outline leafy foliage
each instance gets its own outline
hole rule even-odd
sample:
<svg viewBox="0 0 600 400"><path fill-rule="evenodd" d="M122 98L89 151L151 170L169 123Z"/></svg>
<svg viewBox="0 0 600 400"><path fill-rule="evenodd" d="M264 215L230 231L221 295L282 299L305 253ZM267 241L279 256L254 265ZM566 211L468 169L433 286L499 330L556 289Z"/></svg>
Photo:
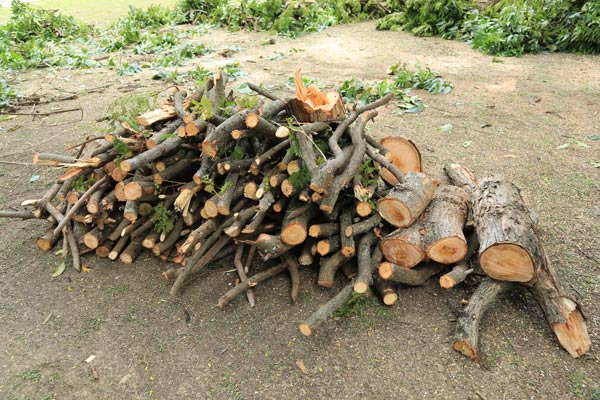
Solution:
<svg viewBox="0 0 600 400"><path fill-rule="evenodd" d="M292 184L294 188L299 189L303 189L307 187L311 180L311 176L309 170L302 163L300 170L291 174L288 179L291 184Z"/></svg>
<svg viewBox="0 0 600 400"><path fill-rule="evenodd" d="M503 56L518 56L524 53L548 51L569 51L589 53L600 53L600 3L596 0L589 1L575 0L502 0L481 10L474 0L395 0L386 2L394 12L379 21L377 28L383 30L393 30L402 29L419 36L439 35L444 38L461 39L469 42L484 53Z"/></svg>
<svg viewBox="0 0 600 400"><path fill-rule="evenodd" d="M154 230L162 234L168 234L174 227L173 223L170 218L172 214L172 211L165 207L163 203L160 203L152 208L151 220L154 222Z"/></svg>
<svg viewBox="0 0 600 400"><path fill-rule="evenodd" d="M0 75L0 111L6 108L10 105L13 100L17 98L17 93L15 89L10 86L4 78Z"/></svg>

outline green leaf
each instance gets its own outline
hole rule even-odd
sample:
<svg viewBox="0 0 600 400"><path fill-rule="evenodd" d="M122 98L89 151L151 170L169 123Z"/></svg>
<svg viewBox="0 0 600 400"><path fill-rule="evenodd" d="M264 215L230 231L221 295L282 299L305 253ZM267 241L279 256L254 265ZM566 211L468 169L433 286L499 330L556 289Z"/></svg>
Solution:
<svg viewBox="0 0 600 400"><path fill-rule="evenodd" d="M52 274L52 277L55 278L59 276L65 271L65 266L66 268L65 262L62 262L62 263L58 265Z"/></svg>
<svg viewBox="0 0 600 400"><path fill-rule="evenodd" d="M576 141L577 145L580 147L586 148L590 148L590 146L589 145L585 143L580 141Z"/></svg>
<svg viewBox="0 0 600 400"><path fill-rule="evenodd" d="M469 140L468 140L464 142L463 145L464 148L470 147L472 145L473 141Z"/></svg>
<svg viewBox="0 0 600 400"><path fill-rule="evenodd" d="M449 123L444 125L443 125L438 128L438 130L442 133L448 133L453 129L453 125Z"/></svg>
<svg viewBox="0 0 600 400"><path fill-rule="evenodd" d="M564 143L557 147L557 149L565 149L570 147L570 143Z"/></svg>
<svg viewBox="0 0 600 400"><path fill-rule="evenodd" d="M589 138L590 140L594 140L595 141L600 140L600 135L596 134L592 135L590 135Z"/></svg>
<svg viewBox="0 0 600 400"><path fill-rule="evenodd" d="M591 165L596 168L600 168L600 161L594 161L590 162Z"/></svg>
<svg viewBox="0 0 600 400"><path fill-rule="evenodd" d="M40 176L38 175L32 175L29 180L30 184L31 183L35 182L40 179Z"/></svg>

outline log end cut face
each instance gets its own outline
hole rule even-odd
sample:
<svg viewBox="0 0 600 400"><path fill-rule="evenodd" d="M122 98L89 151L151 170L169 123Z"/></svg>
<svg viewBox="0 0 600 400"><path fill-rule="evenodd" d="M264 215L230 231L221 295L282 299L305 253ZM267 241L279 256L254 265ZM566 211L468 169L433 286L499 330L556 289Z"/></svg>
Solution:
<svg viewBox="0 0 600 400"><path fill-rule="evenodd" d="M471 359L476 359L477 357L477 353L476 349L471 346L466 340L458 340L453 343L453 348L458 352Z"/></svg>
<svg viewBox="0 0 600 400"><path fill-rule="evenodd" d="M299 223L292 223L284 228L281 233L281 238L283 242L289 245L293 246L298 245L302 243L306 240L307 236L307 230L305 226Z"/></svg>
<svg viewBox="0 0 600 400"><path fill-rule="evenodd" d="M385 305L391 306L391 305L395 304L398 298L398 295L394 292L390 290L390 291L385 293L382 298Z"/></svg>
<svg viewBox="0 0 600 400"><path fill-rule="evenodd" d="M311 336L312 334L312 329L310 325L306 323L302 323L299 325L299 329L301 333L305 336Z"/></svg>
<svg viewBox="0 0 600 400"><path fill-rule="evenodd" d="M382 240L380 247L383 255L386 260L394 264L407 268L412 268L421 262L425 257L423 250L411 243L398 239L391 238ZM383 275L382 278L386 279Z"/></svg>
<svg viewBox="0 0 600 400"><path fill-rule="evenodd" d="M480 263L482 268L488 276L498 280L517 282L528 282L532 280L535 274L535 266L534 261L529 252L519 245L512 243L501 243L490 246L480 254Z"/></svg>
<svg viewBox="0 0 600 400"><path fill-rule="evenodd" d="M467 250L467 244L464 238L456 236L451 237L447 237L439 240L434 243L428 248L427 253L429 258L437 262L444 264L451 264L456 263L465 258Z"/></svg>
<svg viewBox="0 0 600 400"><path fill-rule="evenodd" d="M400 228L406 228L412 221L412 215L410 210L402 200L390 198L383 198L378 201L377 206L378 211L382 218L394 226Z"/></svg>
<svg viewBox="0 0 600 400"><path fill-rule="evenodd" d="M559 342L569 353L573 358L577 358L588 352L591 346L591 342L583 316L573 301L567 298L562 298L560 312L567 322L563 323L557 322L552 324L552 328Z"/></svg>

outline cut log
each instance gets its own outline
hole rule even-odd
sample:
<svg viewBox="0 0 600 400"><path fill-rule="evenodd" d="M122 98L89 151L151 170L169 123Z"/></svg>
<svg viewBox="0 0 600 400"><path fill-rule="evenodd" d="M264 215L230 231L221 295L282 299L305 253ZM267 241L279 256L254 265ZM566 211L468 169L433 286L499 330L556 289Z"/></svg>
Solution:
<svg viewBox="0 0 600 400"><path fill-rule="evenodd" d="M591 341L588 333L584 315L575 299L566 294L560 284L554 267L544 250L541 244L538 244L542 254L542 265L539 271L529 289L537 301L543 311L544 315L560 344L572 357L577 358L588 352L591 346Z"/></svg>
<svg viewBox="0 0 600 400"><path fill-rule="evenodd" d="M379 267L379 275L382 279L389 280L411 286L421 286L434 275L443 270L446 267L442 264L432 262L412 269L408 269L389 262L382 262Z"/></svg>
<svg viewBox="0 0 600 400"><path fill-rule="evenodd" d="M339 223L335 222L329 222L331 223L315 224L310 226L308 233L310 237L316 238L327 237L338 234L340 230Z"/></svg>
<svg viewBox="0 0 600 400"><path fill-rule="evenodd" d="M416 172L422 172L421 155L415 144L411 141L397 136L383 138L380 143L388 150L387 157L389 158L393 165L397 167L402 173L406 174L411 171ZM383 179L391 185L395 185L399 183L396 177L391 172L384 168L382 168L379 173Z"/></svg>
<svg viewBox="0 0 600 400"><path fill-rule="evenodd" d="M366 292L373 282L374 265L371 261L371 247L376 243L377 239L374 233L371 232L366 234L360 239L358 249L358 273L353 288L355 292L362 293Z"/></svg>
<svg viewBox="0 0 600 400"><path fill-rule="evenodd" d="M222 308L232 301L236 297L243 292L263 281L272 277L286 270L286 266L284 264L280 264L267 270L257 274L240 283L229 291L218 300L217 307Z"/></svg>
<svg viewBox="0 0 600 400"><path fill-rule="evenodd" d="M329 288L333 287L335 274L338 269L343 265L349 261L351 257L346 257L340 250L333 255L326 259L322 259L321 262L317 284L320 286Z"/></svg>
<svg viewBox="0 0 600 400"><path fill-rule="evenodd" d="M340 120L345 117L345 109L339 92L321 92L316 85L310 85L307 89L305 86L300 75L300 69L295 72L296 97L290 100L288 106L291 112L299 122L310 122L325 121Z"/></svg>
<svg viewBox="0 0 600 400"><path fill-rule="evenodd" d="M298 326L300 331L304 336L311 336L316 328L329 318L333 313L348 303L352 296L353 292L353 281L347 285L335 296L322 306L319 309Z"/></svg>
<svg viewBox="0 0 600 400"><path fill-rule="evenodd" d="M307 204L295 198L294 198L288 207L283 220L281 234L281 240L288 245L294 246L303 243L308 234L308 222L316 215L317 211L315 207L311 204Z"/></svg>
<svg viewBox="0 0 600 400"><path fill-rule="evenodd" d="M426 250L428 258L443 264L453 264L463 259L467 252L467 243L463 233L463 228L465 224L467 216L467 195L462 189L455 186L443 185L437 189L433 198L427 210L427 221L423 224L426 231L425 236Z"/></svg>
<svg viewBox="0 0 600 400"><path fill-rule="evenodd" d="M377 202L377 209L380 215L388 222L396 227L408 227L417 219L429 204L436 190L436 183L424 174L416 172L410 172L405 175L404 182L397 185L383 198Z"/></svg>
<svg viewBox="0 0 600 400"><path fill-rule="evenodd" d="M405 268L411 268L415 266L426 259L426 254L424 250L423 239L424 228L420 222L416 222L406 229L398 229L382 239L380 243L381 250L386 260L390 262L401 266Z"/></svg>
<svg viewBox="0 0 600 400"><path fill-rule="evenodd" d="M529 282L533 280L542 262L534 229L535 224L531 217L530 211L525 206L518 188L510 182L492 177L481 178L477 187L472 194L471 200L477 235L480 243L479 254L479 262L484 272L494 279L518 282Z"/></svg>
<svg viewBox="0 0 600 400"><path fill-rule="evenodd" d="M508 282L498 281L487 278L478 287L469 300L467 305L458 316L456 328L454 336L453 347L455 350L472 359L476 359L478 356L477 348L479 336L479 324L484 314L499 294L516 288L516 285Z"/></svg>

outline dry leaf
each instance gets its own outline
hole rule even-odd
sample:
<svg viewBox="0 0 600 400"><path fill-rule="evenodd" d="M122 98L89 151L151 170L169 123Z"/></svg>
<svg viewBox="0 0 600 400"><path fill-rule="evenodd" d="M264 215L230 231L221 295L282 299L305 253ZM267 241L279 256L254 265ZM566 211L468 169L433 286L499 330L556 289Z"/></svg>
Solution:
<svg viewBox="0 0 600 400"><path fill-rule="evenodd" d="M54 278L60 276L65 270L65 262L62 262L62 263L58 265L52 274L53 279Z"/></svg>
<svg viewBox="0 0 600 400"><path fill-rule="evenodd" d="M296 364L303 374L308 374L308 372L302 360L301 359L297 359L296 362Z"/></svg>
<svg viewBox="0 0 600 400"><path fill-rule="evenodd" d="M82 267L82 271L85 272L89 272L93 269L92 268L89 264L83 264Z"/></svg>

